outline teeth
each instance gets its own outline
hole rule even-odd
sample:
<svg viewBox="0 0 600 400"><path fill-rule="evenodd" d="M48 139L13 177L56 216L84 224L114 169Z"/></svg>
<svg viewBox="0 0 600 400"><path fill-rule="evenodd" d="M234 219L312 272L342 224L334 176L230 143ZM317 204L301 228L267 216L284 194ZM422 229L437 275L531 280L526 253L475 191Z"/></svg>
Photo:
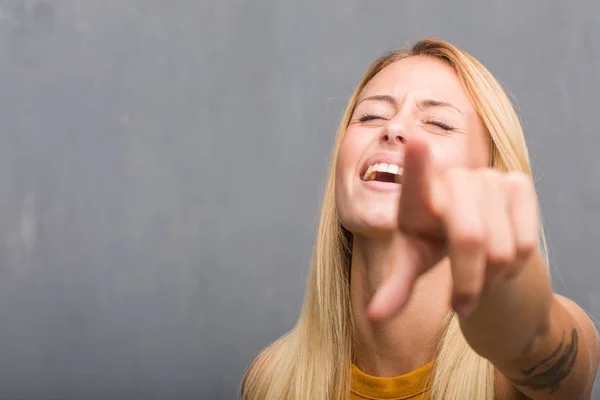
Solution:
<svg viewBox="0 0 600 400"><path fill-rule="evenodd" d="M366 180L371 180L374 178L375 172L375 165L370 165L365 174L363 179Z"/></svg>
<svg viewBox="0 0 600 400"><path fill-rule="evenodd" d="M388 166L388 164L386 163L379 163L381 164L377 164L376 170L379 172L387 172Z"/></svg>
<svg viewBox="0 0 600 400"><path fill-rule="evenodd" d="M374 180L376 172L385 172L390 173L401 176L403 172L403 168L395 164L381 163L377 163L368 167L368 168L364 175L363 180L367 181L370 180ZM395 180L398 181L398 179Z"/></svg>

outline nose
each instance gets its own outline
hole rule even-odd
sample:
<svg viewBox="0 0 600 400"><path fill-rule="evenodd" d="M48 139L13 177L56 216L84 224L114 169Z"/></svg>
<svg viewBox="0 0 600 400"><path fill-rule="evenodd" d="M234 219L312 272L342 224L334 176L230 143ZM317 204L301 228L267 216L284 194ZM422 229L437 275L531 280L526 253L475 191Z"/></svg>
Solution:
<svg viewBox="0 0 600 400"><path fill-rule="evenodd" d="M392 119L385 125L381 135L381 142L388 142L391 144L405 143L407 134L406 130L402 123L397 119Z"/></svg>

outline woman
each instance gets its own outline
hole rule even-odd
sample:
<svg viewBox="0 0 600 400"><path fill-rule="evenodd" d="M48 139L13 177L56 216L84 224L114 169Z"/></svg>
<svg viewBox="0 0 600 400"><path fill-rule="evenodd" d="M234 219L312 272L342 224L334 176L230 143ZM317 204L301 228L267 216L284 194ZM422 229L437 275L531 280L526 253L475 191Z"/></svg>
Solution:
<svg viewBox="0 0 600 400"><path fill-rule="evenodd" d="M598 334L584 311L572 302L552 292L527 151L519 120L501 86L478 60L446 42L428 39L418 42L408 52L395 51L379 59L369 68L352 96L338 130L304 306L295 328L262 352L247 371L242 388L242 399L426 399L441 400L490 399L589 399L600 356Z"/></svg>

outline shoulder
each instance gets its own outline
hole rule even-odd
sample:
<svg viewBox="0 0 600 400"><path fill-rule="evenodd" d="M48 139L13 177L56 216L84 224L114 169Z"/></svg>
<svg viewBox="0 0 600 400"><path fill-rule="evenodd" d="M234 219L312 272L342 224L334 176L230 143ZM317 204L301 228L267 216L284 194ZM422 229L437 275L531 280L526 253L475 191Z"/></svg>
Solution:
<svg viewBox="0 0 600 400"><path fill-rule="evenodd" d="M592 371L595 376L600 362L600 337L596 328L589 315L575 302L561 295L555 294L555 298L560 305L572 316L581 333L581 343L588 347L590 354L590 359L592 363Z"/></svg>

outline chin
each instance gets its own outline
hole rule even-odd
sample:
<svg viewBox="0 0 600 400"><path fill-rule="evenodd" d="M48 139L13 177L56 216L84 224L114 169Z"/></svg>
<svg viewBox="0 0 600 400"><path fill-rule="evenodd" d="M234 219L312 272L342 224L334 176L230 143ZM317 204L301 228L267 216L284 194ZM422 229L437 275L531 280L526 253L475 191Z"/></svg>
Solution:
<svg viewBox="0 0 600 400"><path fill-rule="evenodd" d="M349 218L345 221L342 221L342 226L353 234L372 237L385 236L392 234L398 230L398 222L395 216L390 216L389 212L385 214L371 213L353 217L355 218Z"/></svg>

